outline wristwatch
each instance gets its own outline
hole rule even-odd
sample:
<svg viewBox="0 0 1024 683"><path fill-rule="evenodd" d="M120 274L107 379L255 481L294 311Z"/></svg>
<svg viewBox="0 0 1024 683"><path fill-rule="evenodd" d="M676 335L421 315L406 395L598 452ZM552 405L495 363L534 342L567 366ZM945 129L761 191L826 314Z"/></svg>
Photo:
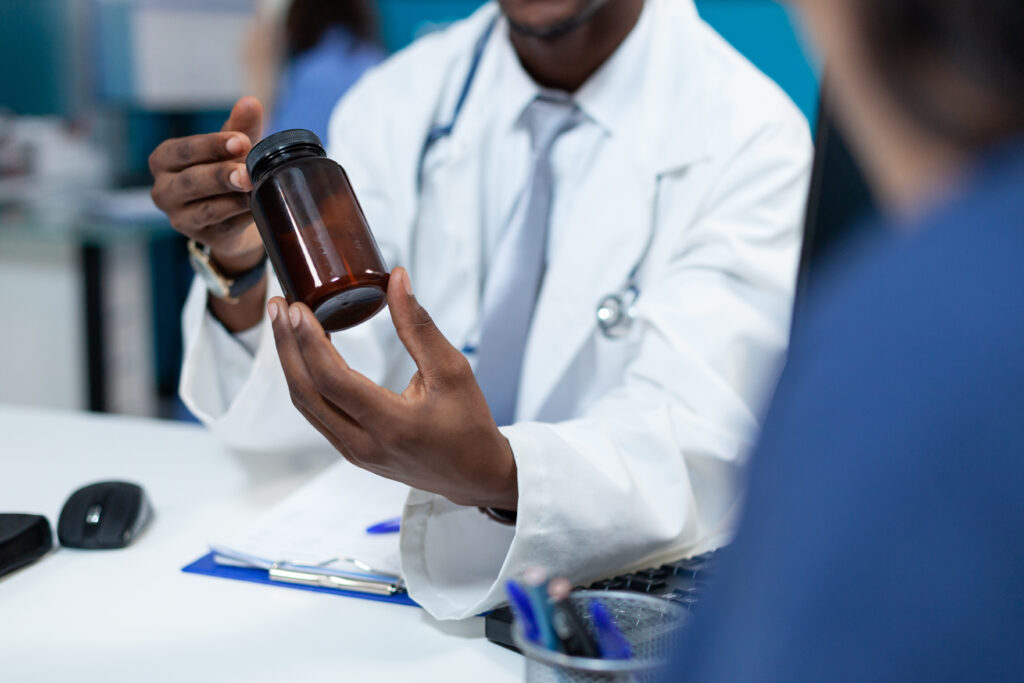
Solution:
<svg viewBox="0 0 1024 683"><path fill-rule="evenodd" d="M515 526L517 521L517 511L505 510L496 508L484 507L478 507L479 511L493 521L510 526Z"/></svg>
<svg viewBox="0 0 1024 683"><path fill-rule="evenodd" d="M259 283L264 276L267 257L265 252L259 263L251 269L233 278L229 278L222 274L212 261L209 247L200 244L194 240L188 240L189 261L193 269L206 285L211 295L232 303L237 303L239 297Z"/></svg>

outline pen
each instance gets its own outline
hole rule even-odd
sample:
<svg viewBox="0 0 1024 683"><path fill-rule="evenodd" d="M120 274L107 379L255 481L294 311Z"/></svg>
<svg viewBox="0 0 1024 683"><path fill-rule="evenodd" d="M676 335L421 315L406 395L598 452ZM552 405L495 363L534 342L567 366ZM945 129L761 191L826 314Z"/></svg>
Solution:
<svg viewBox="0 0 1024 683"><path fill-rule="evenodd" d="M630 644L616 625L608 609L596 599L591 599L589 606L590 614L593 621L597 642L601 652L601 656L606 659L629 659L632 655Z"/></svg>
<svg viewBox="0 0 1024 683"><path fill-rule="evenodd" d="M373 524L366 529L366 534L376 535L394 533L400 532L401 517L396 517Z"/></svg>
<svg viewBox="0 0 1024 683"><path fill-rule="evenodd" d="M573 656L580 656L592 658L600 658L600 651L580 617L570 602L569 597L571 590L571 583L566 578L557 578L551 580L549 584L549 594L552 600L551 606L552 614L552 627L564 653Z"/></svg>
<svg viewBox="0 0 1024 683"><path fill-rule="evenodd" d="M531 642L539 644L540 640L539 626L529 598L523 588L512 579L506 582L506 591L509 597L510 606L517 621L521 622L524 637Z"/></svg>
<svg viewBox="0 0 1024 683"><path fill-rule="evenodd" d="M280 566L275 564L268 571L268 577L271 581L351 591L386 596L391 596L402 591L399 582L385 581L368 577L364 578L348 577L297 570Z"/></svg>
<svg viewBox="0 0 1024 683"><path fill-rule="evenodd" d="M538 627L539 635L538 643L549 650L558 651L559 643L552 626L552 615L548 595L548 581L546 572L542 567L533 566L526 569L523 574L523 587L532 607Z"/></svg>

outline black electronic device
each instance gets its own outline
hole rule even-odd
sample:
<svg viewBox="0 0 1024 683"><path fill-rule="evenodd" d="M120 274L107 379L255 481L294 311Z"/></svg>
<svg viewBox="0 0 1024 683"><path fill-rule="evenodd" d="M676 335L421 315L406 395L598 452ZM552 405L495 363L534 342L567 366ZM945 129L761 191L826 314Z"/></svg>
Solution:
<svg viewBox="0 0 1024 683"><path fill-rule="evenodd" d="M127 482L109 481L92 484L79 489L70 496L61 511L57 527L59 541L63 546L84 549L111 549L122 548L130 544L146 526L152 517L152 508L144 491L140 486Z"/></svg>
<svg viewBox="0 0 1024 683"><path fill-rule="evenodd" d="M0 514L0 577L5 575L36 560L48 552L52 547L52 535L49 523L45 517L32 514Z"/></svg>

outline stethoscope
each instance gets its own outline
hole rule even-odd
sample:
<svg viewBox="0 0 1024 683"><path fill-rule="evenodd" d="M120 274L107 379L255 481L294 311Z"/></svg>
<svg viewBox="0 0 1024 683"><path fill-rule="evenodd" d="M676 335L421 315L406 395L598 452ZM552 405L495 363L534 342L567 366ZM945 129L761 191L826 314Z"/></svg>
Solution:
<svg viewBox="0 0 1024 683"><path fill-rule="evenodd" d="M643 251L627 277L626 281L620 289L605 296L599 301L596 311L597 324L603 335L610 340L624 337L630 332L634 319L634 306L640 294L638 275L650 251L653 241L656 222L652 219L649 235ZM436 125L429 130L421 151L417 175L419 185L422 181L422 172L426 156L432 146L442 139L451 135L467 99L475 79L487 45L498 23L497 16L490 23L475 45L471 62L465 81L460 91L450 121L444 125Z"/></svg>

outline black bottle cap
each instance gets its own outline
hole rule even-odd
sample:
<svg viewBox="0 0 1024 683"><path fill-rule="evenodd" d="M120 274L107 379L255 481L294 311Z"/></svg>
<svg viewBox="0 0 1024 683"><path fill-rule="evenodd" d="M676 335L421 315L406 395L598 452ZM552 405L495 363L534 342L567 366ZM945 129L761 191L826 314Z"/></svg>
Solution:
<svg viewBox="0 0 1024 683"><path fill-rule="evenodd" d="M297 150L303 148L314 148L324 155L323 144L317 135L311 131L303 129L290 129L276 133L265 138L254 146L247 156L246 165L250 176L255 183L256 179L255 170L260 163L283 152Z"/></svg>

